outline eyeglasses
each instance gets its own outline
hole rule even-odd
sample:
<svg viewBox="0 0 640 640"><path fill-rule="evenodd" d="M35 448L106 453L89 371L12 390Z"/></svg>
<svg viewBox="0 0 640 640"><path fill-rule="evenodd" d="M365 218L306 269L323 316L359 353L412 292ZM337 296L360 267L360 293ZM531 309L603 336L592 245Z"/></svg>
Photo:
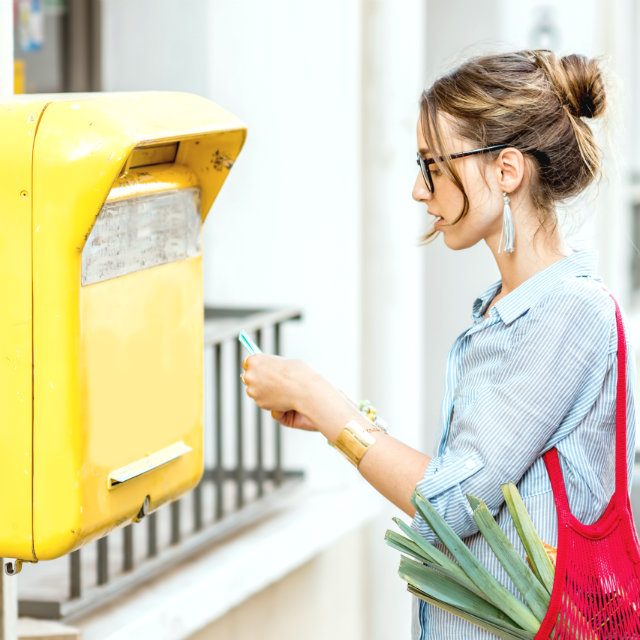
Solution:
<svg viewBox="0 0 640 640"><path fill-rule="evenodd" d="M453 159L464 157L472 155L496 150L508 147L508 144L499 144L467 151L446 156L441 156L437 158L424 158L417 152L417 163L420 167L427 189L432 193L434 193L434 186L431 174L429 168L429 164L433 164L437 161L442 161L446 158Z"/></svg>

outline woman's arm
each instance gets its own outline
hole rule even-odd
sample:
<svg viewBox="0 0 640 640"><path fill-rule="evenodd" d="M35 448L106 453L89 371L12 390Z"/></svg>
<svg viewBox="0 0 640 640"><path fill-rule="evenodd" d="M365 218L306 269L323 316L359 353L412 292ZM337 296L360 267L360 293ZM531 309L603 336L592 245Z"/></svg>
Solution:
<svg viewBox="0 0 640 640"><path fill-rule="evenodd" d="M243 381L247 388L247 393L261 409L270 410L273 417L284 426L320 432L333 444L342 430L350 420L356 420L366 428L373 426L346 395L301 361L263 354L256 354L247 357L243 362ZM371 431L376 441L365 453L358 468L363 477L382 495L413 518L416 511L410 500L418 481L422 479L431 458L399 441L382 431Z"/></svg>
<svg viewBox="0 0 640 640"><path fill-rule="evenodd" d="M418 481L422 479L431 458L396 439L384 431L370 431L376 442L370 446L361 460L358 469L361 474L377 491L412 518L415 514L415 508L410 500ZM332 443L349 420L356 420L365 427L371 427L370 421L349 403L342 404L336 402L335 389L327 384L326 395L318 393L318 386L315 387L315 395L307 400L311 414L318 417L316 424L319 431Z"/></svg>
<svg viewBox="0 0 640 640"><path fill-rule="evenodd" d="M430 457L404 444L390 435L380 431L372 431L372 435L376 438L376 443L370 447L360 462L358 469L363 477L379 492L413 519L415 515L415 508L410 500L417 483L424 475L426 469L431 461Z"/></svg>

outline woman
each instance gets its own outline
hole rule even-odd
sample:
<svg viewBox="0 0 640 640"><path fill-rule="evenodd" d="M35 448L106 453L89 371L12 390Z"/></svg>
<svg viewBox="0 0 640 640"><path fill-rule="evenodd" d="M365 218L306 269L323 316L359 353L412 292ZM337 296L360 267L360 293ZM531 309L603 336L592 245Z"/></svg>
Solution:
<svg viewBox="0 0 640 640"><path fill-rule="evenodd" d="M543 49L474 57L434 83L422 96L417 131L419 170L412 195L436 217L435 228L422 239L427 242L440 231L448 248L462 250L484 240L502 276L476 299L472 308L473 324L456 339L448 358L441 439L436 457L431 458L375 428L340 391L300 361L264 355L249 356L243 364L247 394L284 426L321 431L332 442L343 442L350 420L368 429L373 442L357 454L359 471L371 485L412 518L412 527L443 548L409 500L417 487L494 575L517 596L517 590L477 530L465 493L482 498L520 552L525 555L507 512L499 485L514 481L543 540L556 547L557 525L553 496L542 454L555 446L558 450L572 513L586 524L599 518L613 492L617 338L614 303L601 283L592 251L573 251L557 227L555 205L583 191L600 171L599 151L586 119L602 116L606 103L603 79L597 62L576 54L560 58ZM414 597L414 638L447 640L495 638L492 634ZM632 356L627 364L628 470L632 471L635 434L633 387L636 373Z"/></svg>

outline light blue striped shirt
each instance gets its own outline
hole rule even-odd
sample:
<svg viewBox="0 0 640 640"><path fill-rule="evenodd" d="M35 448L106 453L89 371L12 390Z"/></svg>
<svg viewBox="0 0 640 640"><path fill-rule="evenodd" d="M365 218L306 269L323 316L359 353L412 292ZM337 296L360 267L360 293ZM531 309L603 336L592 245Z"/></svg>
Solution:
<svg viewBox="0 0 640 640"><path fill-rule="evenodd" d="M456 338L448 357L439 448L417 486L490 572L515 595L521 596L476 527L465 493L483 499L522 557L526 556L503 500L500 484L515 481L542 540L557 546L557 520L552 491L542 454L552 447L557 448L572 513L584 523L591 524L601 515L613 492L615 483L615 418L617 339L614 302L598 283L603 281L596 273L597 253L582 249L558 261L526 280L492 307L486 320L482 317L502 283L498 280L475 300L472 311L473 324ZM498 637L413 596L413 640L489 640ZM627 333L628 355L627 409L628 421L627 438L629 485L631 490L635 438L634 351ZM447 554L452 557L418 513L410 525Z"/></svg>

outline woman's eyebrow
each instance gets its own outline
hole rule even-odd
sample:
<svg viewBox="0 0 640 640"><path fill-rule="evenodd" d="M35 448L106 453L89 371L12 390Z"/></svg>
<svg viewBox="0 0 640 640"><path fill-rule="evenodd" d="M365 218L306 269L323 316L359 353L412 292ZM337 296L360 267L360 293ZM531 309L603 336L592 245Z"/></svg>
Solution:
<svg viewBox="0 0 640 640"><path fill-rule="evenodd" d="M421 147L423 148L419 148L418 151L421 155L426 156L429 152L429 150L425 148Z"/></svg>

